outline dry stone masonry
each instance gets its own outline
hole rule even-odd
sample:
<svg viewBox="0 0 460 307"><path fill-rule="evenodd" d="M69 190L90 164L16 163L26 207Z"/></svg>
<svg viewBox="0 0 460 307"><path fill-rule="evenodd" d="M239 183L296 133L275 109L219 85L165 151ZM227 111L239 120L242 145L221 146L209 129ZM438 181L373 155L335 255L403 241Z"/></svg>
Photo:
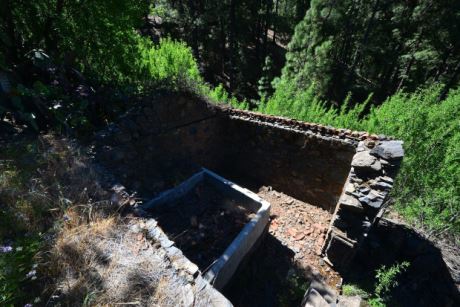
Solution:
<svg viewBox="0 0 460 307"><path fill-rule="evenodd" d="M157 95L136 105L117 122L99 134L96 144L96 153L102 163L109 167L126 187L140 191L145 198L150 198L184 180L203 167L207 168L243 186L256 191L262 186L270 186L293 197L330 211L333 216L322 251L326 259L337 268L345 269L372 227L382 214L395 177L403 157L402 142L390 139L382 135L376 135L277 117L212 105L200 98L187 94L168 93Z"/></svg>
<svg viewBox="0 0 460 307"><path fill-rule="evenodd" d="M343 191L336 207L323 251L329 261L337 267L345 268L350 262L359 246L367 236L371 228L382 214L384 209L384 204L393 185L394 177L397 172L404 154L401 141L388 140L377 141L367 139L358 143L356 151L351 163L351 169Z"/></svg>

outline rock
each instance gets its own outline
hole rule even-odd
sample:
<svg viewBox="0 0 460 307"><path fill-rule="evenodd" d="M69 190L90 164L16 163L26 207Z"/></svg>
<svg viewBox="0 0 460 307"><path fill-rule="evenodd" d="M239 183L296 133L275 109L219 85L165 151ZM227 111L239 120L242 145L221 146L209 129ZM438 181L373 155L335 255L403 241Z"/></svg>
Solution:
<svg viewBox="0 0 460 307"><path fill-rule="evenodd" d="M371 187L371 188L379 190L390 190L392 188L392 184L387 183L382 181L378 181L370 185Z"/></svg>
<svg viewBox="0 0 460 307"><path fill-rule="evenodd" d="M350 184L347 184L345 188L345 192L348 194L350 194L354 193L356 189L355 189L354 185L349 183Z"/></svg>
<svg viewBox="0 0 460 307"><path fill-rule="evenodd" d="M358 189L359 193L363 194L367 194L371 191L370 188L364 186L360 186Z"/></svg>
<svg viewBox="0 0 460 307"><path fill-rule="evenodd" d="M374 148L376 144L374 140L366 140L365 143L366 147L370 148L370 149Z"/></svg>
<svg viewBox="0 0 460 307"><path fill-rule="evenodd" d="M303 307L329 307L329 305L325 299L314 289L309 289L311 290L308 290L303 299L301 305Z"/></svg>
<svg viewBox="0 0 460 307"><path fill-rule="evenodd" d="M362 141L358 143L356 150L358 152L368 151L367 147L366 147L364 142Z"/></svg>
<svg viewBox="0 0 460 307"><path fill-rule="evenodd" d="M335 303L337 295L335 291L327 286L326 284L315 279L311 282L310 287L310 289L314 289L318 294L320 294L327 303Z"/></svg>
<svg viewBox="0 0 460 307"><path fill-rule="evenodd" d="M362 204L355 197L344 194L340 199L340 205L356 211L361 211L363 208Z"/></svg>
<svg viewBox="0 0 460 307"><path fill-rule="evenodd" d="M391 184L393 184L394 180L390 177L386 176L381 176L377 178L377 180L385 182Z"/></svg>
<svg viewBox="0 0 460 307"><path fill-rule="evenodd" d="M380 171L382 166L380 162L376 157L372 155L367 151L363 151L355 154L355 156L354 156L351 164L357 171L362 170L367 170Z"/></svg>
<svg viewBox="0 0 460 307"><path fill-rule="evenodd" d="M296 229L292 228L290 228L287 230L288 234L292 237L294 237L298 234L297 233Z"/></svg>
<svg viewBox="0 0 460 307"><path fill-rule="evenodd" d="M337 307L360 307L362 303L362 300L360 296L340 296L338 300Z"/></svg>
<svg viewBox="0 0 460 307"><path fill-rule="evenodd" d="M193 289L191 285L189 284L188 284L184 286L182 292L182 298L181 303L182 301L183 306L193 306L194 304L195 299Z"/></svg>
<svg viewBox="0 0 460 307"><path fill-rule="evenodd" d="M353 176L354 177L350 177L350 180L351 182L360 184L364 181L363 180L357 177Z"/></svg>
<svg viewBox="0 0 460 307"><path fill-rule="evenodd" d="M370 151L372 155L380 157L384 159L391 160L398 159L402 159L404 155L404 150L402 146L403 142L401 141L386 141L382 142Z"/></svg>
<svg viewBox="0 0 460 307"><path fill-rule="evenodd" d="M359 200L363 205L366 205L376 209L378 209L382 206L384 199L384 195L381 194L374 190L371 190L369 194L363 197L360 197Z"/></svg>
<svg viewBox="0 0 460 307"><path fill-rule="evenodd" d="M305 234L303 233L299 233L293 238L298 241L303 239L305 236Z"/></svg>

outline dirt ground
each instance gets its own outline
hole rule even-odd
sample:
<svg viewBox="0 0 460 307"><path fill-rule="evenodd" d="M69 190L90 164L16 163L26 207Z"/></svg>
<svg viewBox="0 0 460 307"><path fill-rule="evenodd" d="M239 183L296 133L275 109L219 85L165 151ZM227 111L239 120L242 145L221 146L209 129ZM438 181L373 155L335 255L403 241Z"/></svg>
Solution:
<svg viewBox="0 0 460 307"><path fill-rule="evenodd" d="M199 184L177 204L167 209L157 213L155 217L162 228L171 240L175 241L176 246L182 250L184 254L204 272L214 261L220 257L235 238L244 226L255 214L243 207L222 198L222 194L217 191L209 185Z"/></svg>
<svg viewBox="0 0 460 307"><path fill-rule="evenodd" d="M257 194L271 204L271 217L267 234L245 265L241 267L230 284L224 289L223 294L236 306L299 306L303 296L312 280L319 280L328 284L331 288L336 289L341 287L342 277L320 258L320 249L324 241L327 229L332 215L327 211L296 199L267 187L261 187Z"/></svg>
<svg viewBox="0 0 460 307"><path fill-rule="evenodd" d="M293 260L296 266L307 271L311 271L315 274L319 273L327 284L333 288L340 284L340 278L339 274L320 258L321 250L332 215L327 211L318 207L295 199L285 194L275 191L268 187L262 187L259 191L258 195L271 203L271 219L269 229L269 233L294 252Z"/></svg>

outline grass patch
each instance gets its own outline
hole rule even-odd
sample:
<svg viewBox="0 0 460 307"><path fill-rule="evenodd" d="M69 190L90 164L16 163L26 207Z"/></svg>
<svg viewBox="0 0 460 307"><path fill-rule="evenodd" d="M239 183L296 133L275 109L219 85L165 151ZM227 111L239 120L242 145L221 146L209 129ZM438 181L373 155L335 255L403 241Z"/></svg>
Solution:
<svg viewBox="0 0 460 307"><path fill-rule="evenodd" d="M369 293L357 285L353 284L344 284L342 288L342 294L345 296L359 296L363 298L365 298L369 297Z"/></svg>
<svg viewBox="0 0 460 307"><path fill-rule="evenodd" d="M92 168L88 158L72 142L49 135L20 135L8 140L0 140L0 215L0 305L12 306L43 303L55 289L54 273L60 270L59 263L51 261L49 252L59 234L80 225L88 223L98 217L108 216L112 210L109 206L109 193L100 186L98 175Z"/></svg>

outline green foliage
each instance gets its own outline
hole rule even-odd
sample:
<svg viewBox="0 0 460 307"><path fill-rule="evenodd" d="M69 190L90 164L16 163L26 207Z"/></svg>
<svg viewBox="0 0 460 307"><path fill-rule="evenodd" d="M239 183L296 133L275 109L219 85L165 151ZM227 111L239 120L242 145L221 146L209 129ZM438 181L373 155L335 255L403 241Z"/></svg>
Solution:
<svg viewBox="0 0 460 307"><path fill-rule="evenodd" d="M372 307L385 307L389 299L389 295L392 289L398 286L398 278L402 273L406 271L410 264L406 261L401 263L397 263L389 267L383 266L376 270L376 282L374 286L374 290L367 291L354 284L347 284L343 285L342 290L343 295L348 296L359 296L366 300L367 304Z"/></svg>
<svg viewBox="0 0 460 307"><path fill-rule="evenodd" d="M383 266L376 271L376 277L377 281L376 283L373 297L368 300L368 304L372 307L385 307L388 301L388 297L389 293L393 288L397 287L399 283L397 279L399 275L406 271L410 264L409 262L405 261L401 263L397 263L390 267Z"/></svg>
<svg viewBox="0 0 460 307"><path fill-rule="evenodd" d="M219 85L208 92L207 95L211 100L217 103L221 103L223 102L228 103L229 99L229 95L222 84L219 84Z"/></svg>
<svg viewBox="0 0 460 307"><path fill-rule="evenodd" d="M460 163L459 156L460 144L460 90L452 91L445 100L439 102L440 88L434 87L411 94L399 93L391 97L380 107L373 108L367 120L363 121L363 128L372 132L383 133L404 140L406 153L403 165L394 188L393 195L396 201L397 209L409 220L423 226L426 226L436 233L448 231L460 234Z"/></svg>
<svg viewBox="0 0 460 307"><path fill-rule="evenodd" d="M381 297L387 294L390 290L398 285L397 276L403 272L406 271L410 264L409 262L405 261L401 263L397 263L390 267L383 266L376 271L376 275L377 283L375 289L375 294L377 297Z"/></svg>
<svg viewBox="0 0 460 307"><path fill-rule="evenodd" d="M77 67L87 75L104 82L119 82L129 80L132 75L134 63L136 59L137 34L133 29L141 25L142 17L148 9L146 1L139 0L91 1L64 1L60 0L44 1L30 1L7 0L5 9L0 16L0 31L4 34L0 38L2 47L0 51L10 64L19 63L24 60L30 51L40 49L55 59Z"/></svg>
<svg viewBox="0 0 460 307"><path fill-rule="evenodd" d="M41 238L37 236L17 240L13 246L7 246L3 248L11 247L11 251L0 252L0 304L3 306L12 306L18 302L27 303L32 303L34 300L34 295L39 295L34 290L37 286L37 278L36 265L32 264L41 244Z"/></svg>
<svg viewBox="0 0 460 307"><path fill-rule="evenodd" d="M268 55L265 60L265 63L262 69L262 75L258 82L258 93L262 100L266 99L267 97L271 96L273 90L271 86L271 82L273 79L273 62L272 60Z"/></svg>
<svg viewBox="0 0 460 307"><path fill-rule="evenodd" d="M342 291L343 295L348 296L359 296L363 298L367 298L369 295L365 290L361 289L358 285L352 284L344 284L342 287Z"/></svg>
<svg viewBox="0 0 460 307"><path fill-rule="evenodd" d="M191 50L185 43L168 39L162 39L159 45L155 45L146 38L139 38L138 42L140 55L137 64L140 72L139 79L143 81L144 86L150 83L152 86L166 86L173 89L188 88L203 84L203 81L200 75L197 64L194 58Z"/></svg>
<svg viewBox="0 0 460 307"><path fill-rule="evenodd" d="M375 297L367 300L368 305L371 307L386 307L386 305L384 301L380 298L379 297Z"/></svg>
<svg viewBox="0 0 460 307"><path fill-rule="evenodd" d="M284 286L282 287L283 291L279 295L278 300L279 306L291 306L296 303L300 302L308 289L311 281L307 281L302 277L298 274L294 272L291 273L293 274L289 274L284 282Z"/></svg>
<svg viewBox="0 0 460 307"><path fill-rule="evenodd" d="M329 101L342 101L349 91L359 100L363 100L371 92L375 93L375 99L380 102L384 100L390 95L401 89L413 91L422 85L428 85L438 82L445 83L447 90L459 82L460 52L459 16L459 2L447 0L433 2L427 0L411 2L397 0L390 2L376 0L370 1L330 1L312 0L310 8L304 18L297 26L288 47L286 62L281 78L292 83L296 83L298 88L304 88L314 84L316 94Z"/></svg>
<svg viewBox="0 0 460 307"><path fill-rule="evenodd" d="M236 97L232 96L230 96L228 92L227 92L222 84L219 84L217 87L213 88L206 86L205 85L201 87L201 93L206 96L214 102L217 103L224 103L232 106L239 109L248 110L249 108L249 103L245 100L244 100L240 102Z"/></svg>
<svg viewBox="0 0 460 307"><path fill-rule="evenodd" d="M349 95L340 108L328 107L316 96L313 86L305 90L298 90L295 84L280 80L273 96L265 103L260 105L259 111L271 114L280 115L333 126L386 134L403 140L406 153L403 164L396 181L392 194L396 204L396 209L408 220L419 226L427 228L435 234L443 233L460 234L460 160L458 159L460 150L460 89L454 90L443 100L439 101L443 87L436 86L410 94L401 92L392 96L379 107L372 107L368 115L363 114L370 99L363 103L356 103L351 107Z"/></svg>
<svg viewBox="0 0 460 307"><path fill-rule="evenodd" d="M274 94L267 102L259 107L259 111L276 115L281 115L293 118L297 118L305 121L325 124L338 127L359 128L361 116L371 96L364 103L356 104L350 108L350 95L345 101L339 109L333 107L329 107L315 94L315 90L313 85L305 90L297 90L295 84L281 80L277 85L277 89Z"/></svg>
<svg viewBox="0 0 460 307"><path fill-rule="evenodd" d="M44 216L49 214L47 200L33 193L23 193L28 187L31 175L37 168L39 164L33 163L36 153L36 144L32 143L15 143L8 146L2 147L0 151L0 201L2 205L0 209L0 306L11 306L21 304L32 303L39 294L36 290L38 281L36 274L37 269L35 259L42 244L42 238L40 234L46 224Z"/></svg>

